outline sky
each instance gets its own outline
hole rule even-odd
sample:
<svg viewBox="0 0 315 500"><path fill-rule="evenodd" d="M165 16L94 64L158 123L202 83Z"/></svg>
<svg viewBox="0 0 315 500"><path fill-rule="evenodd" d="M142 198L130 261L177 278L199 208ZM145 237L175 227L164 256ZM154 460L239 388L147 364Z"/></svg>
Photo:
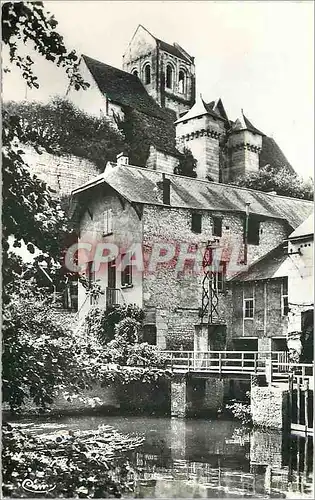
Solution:
<svg viewBox="0 0 315 500"><path fill-rule="evenodd" d="M195 57L197 90L207 102L221 97L229 118L235 120L243 109L245 114L257 128L275 139L296 171L305 178L313 176L314 154L314 4L311 0L293 1L159 1L67 1L44 1L46 9L53 13L58 22L58 30L63 36L68 47L111 65L122 68L122 55L139 23L145 26L152 34L169 43L177 42L189 53ZM40 82L40 90L29 91L17 70L13 70L3 78L3 99L21 100L26 98L46 101L55 94L64 95L68 84L65 74L51 63L45 62L38 55L35 59L35 70ZM6 62L4 50L3 54L4 66Z"/></svg>

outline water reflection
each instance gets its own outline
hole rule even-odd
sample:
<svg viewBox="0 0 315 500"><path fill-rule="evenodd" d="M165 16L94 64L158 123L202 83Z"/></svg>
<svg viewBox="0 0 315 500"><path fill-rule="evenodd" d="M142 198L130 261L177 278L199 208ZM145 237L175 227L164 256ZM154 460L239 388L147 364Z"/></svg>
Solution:
<svg viewBox="0 0 315 500"><path fill-rule="evenodd" d="M101 423L112 425L122 432L144 434L145 442L141 448L130 457L136 469L136 489L131 498L226 498L235 497L280 498L313 498L313 441L312 437L284 436L280 432L256 430L248 432L238 423L222 420L190 420L144 417L90 417L69 417L45 423L44 429L39 422L35 428L34 421L31 426L33 432L48 432L50 424L51 429L74 428L87 429L95 428Z"/></svg>

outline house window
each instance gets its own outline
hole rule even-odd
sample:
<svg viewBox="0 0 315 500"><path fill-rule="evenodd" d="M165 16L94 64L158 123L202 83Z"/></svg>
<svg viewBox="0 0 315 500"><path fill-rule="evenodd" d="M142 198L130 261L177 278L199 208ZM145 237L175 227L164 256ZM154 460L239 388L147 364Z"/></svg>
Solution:
<svg viewBox="0 0 315 500"><path fill-rule="evenodd" d="M225 289L225 276L223 271L213 272L213 287L217 292L218 293L223 293Z"/></svg>
<svg viewBox="0 0 315 500"><path fill-rule="evenodd" d="M249 217L248 222L247 243L250 244L255 245L259 245L259 243L260 223L258 219L253 217ZM244 221L244 240L245 242L246 232L246 221Z"/></svg>
<svg viewBox="0 0 315 500"><path fill-rule="evenodd" d="M192 232L197 233L201 233L202 223L202 216L201 214L193 213L192 215L191 224L191 228Z"/></svg>
<svg viewBox="0 0 315 500"><path fill-rule="evenodd" d="M166 87L170 89L172 88L173 84L173 70L171 65L169 63L166 68Z"/></svg>
<svg viewBox="0 0 315 500"><path fill-rule="evenodd" d="M127 287L132 285L132 266L131 264L127 264L121 272L121 286L123 287ZM124 261L125 257L125 255L122 255L122 262ZM130 262L130 260L127 261Z"/></svg>
<svg viewBox="0 0 315 500"><path fill-rule="evenodd" d="M132 71L132 73L133 75L138 77L138 69L137 71L136 69Z"/></svg>
<svg viewBox="0 0 315 500"><path fill-rule="evenodd" d="M181 94L185 93L185 75L184 71L180 70L179 73L179 84L178 89Z"/></svg>
<svg viewBox="0 0 315 500"><path fill-rule="evenodd" d="M281 308L282 312L282 316L287 316L289 311L288 292L288 286L287 279L285 279L282 284L282 299L281 303L282 307Z"/></svg>
<svg viewBox="0 0 315 500"><path fill-rule="evenodd" d="M222 219L218 217L213 217L213 235L216 236L221 237L222 235Z"/></svg>
<svg viewBox="0 0 315 500"><path fill-rule="evenodd" d="M103 214L103 234L104 236L112 233L113 232L112 217L112 210L110 209L106 210L105 210Z"/></svg>
<svg viewBox="0 0 315 500"><path fill-rule="evenodd" d="M144 69L144 80L146 85L151 83L151 69L149 64L147 64Z"/></svg>
<svg viewBox="0 0 315 500"><path fill-rule="evenodd" d="M244 319L253 319L254 317L254 299L252 298L248 298L250 299L244 299Z"/></svg>

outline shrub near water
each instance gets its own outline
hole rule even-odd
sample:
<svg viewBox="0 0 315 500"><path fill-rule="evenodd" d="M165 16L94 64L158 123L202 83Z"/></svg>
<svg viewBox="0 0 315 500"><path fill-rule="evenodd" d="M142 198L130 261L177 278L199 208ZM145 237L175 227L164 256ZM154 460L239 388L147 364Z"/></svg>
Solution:
<svg viewBox="0 0 315 500"><path fill-rule="evenodd" d="M122 435L109 426L101 426L95 431L63 432L36 437L26 434L10 424L3 424L3 431L2 468L3 490L3 495L17 498L26 497L33 498L35 494L26 490L25 487L29 489L34 485L46 485L48 492L40 495L49 498L106 498L111 497L120 498L123 492L132 491L134 484L134 476L135 472L129 462L127 454L142 444L143 438Z"/></svg>

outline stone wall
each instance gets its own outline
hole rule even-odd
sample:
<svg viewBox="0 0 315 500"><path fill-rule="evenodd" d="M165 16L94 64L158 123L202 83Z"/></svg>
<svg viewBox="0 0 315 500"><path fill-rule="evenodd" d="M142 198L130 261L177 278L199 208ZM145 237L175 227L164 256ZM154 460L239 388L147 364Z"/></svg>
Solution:
<svg viewBox="0 0 315 500"><path fill-rule="evenodd" d="M262 136L258 134L255 134L247 130L242 130L231 134L228 141L228 154L230 158L229 169L226 180L232 180L251 172L258 172L259 168L259 156L262 146Z"/></svg>
<svg viewBox="0 0 315 500"><path fill-rule="evenodd" d="M184 349L191 349L193 345L194 325L200 321L198 311L201 304L203 274L201 268L193 268L193 261L186 260L185 270L180 272L175 271L179 256L178 252L169 264L158 264L154 272L145 273L143 280L143 304L145 309L156 309L157 338L160 345L167 348L179 349L182 345ZM169 208L161 206L145 206L143 216L143 235L145 247L151 248L155 243L164 243L176 244L187 243L188 251L193 251L193 244L205 246L207 241L212 238L212 213L203 211L202 216L202 234L195 234L191 229L191 221L192 211L187 209ZM235 214L215 213L216 216L222 216L222 236L220 240L222 245L227 251L222 253L222 260L230 259L233 247L240 250L238 255L242 256L243 243L243 220L241 216ZM262 223L263 230L259 245L249 245L248 254L249 263L266 253L283 240L285 222L269 220ZM222 321L228 323L229 333L238 336L243 336L243 299L238 291L235 297L240 301L235 303L233 314L231 308L232 292L228 291L227 295L220 295L219 311ZM270 333L284 328L279 317L270 327ZM202 258L199 254L195 261L200 267ZM258 335L257 329L245 334ZM263 312L261 312L258 327L263 319ZM270 310L275 307L271 299ZM275 312L270 314L279 314Z"/></svg>
<svg viewBox="0 0 315 500"><path fill-rule="evenodd" d="M154 170L157 170L171 174L173 174L175 169L179 164L179 159L172 155L166 153L157 149L151 144L149 152L149 156L146 163L146 167L150 168Z"/></svg>
<svg viewBox="0 0 315 500"><path fill-rule="evenodd" d="M220 136L225 134L224 125L221 120L217 120L209 115L203 115L189 120L180 122L176 127L176 137L179 148L188 147L197 161L197 169L196 167L197 178L204 179L210 178L214 181L219 182L220 158L220 146L219 142Z"/></svg>
<svg viewBox="0 0 315 500"><path fill-rule="evenodd" d="M280 386L259 387L252 384L251 389L251 412L254 425L262 427L277 429L286 429L289 423L288 421L289 415L289 394L287 390Z"/></svg>
<svg viewBox="0 0 315 500"><path fill-rule="evenodd" d="M93 189L93 195L88 196L88 200L79 199L79 204L85 207L81 212L80 235L80 243L87 243L92 245L91 252L82 252L80 259L81 264L94 260L93 259L97 250L96 244L100 243L112 243L118 246L120 253L124 253L126 250L131 248L133 243L138 244L141 252L142 232L142 223L135 209L127 202L122 202L110 188L99 187ZM132 266L132 286L122 287L121 278L121 271L115 267L115 275L116 283L114 288L120 289L119 299L121 303L134 303L142 308L142 272L136 266ZM95 279L104 291L109 286L108 281L108 267L106 263L101 263L95 275ZM112 230L109 234L105 235L104 214L107 210L111 210ZM79 295L78 300L80 308L84 302L86 297L85 289L79 285ZM87 310L91 307L89 303L85 303L81 311L82 316L86 314ZM105 295L99 297L99 304L105 308Z"/></svg>
<svg viewBox="0 0 315 500"><path fill-rule="evenodd" d="M29 165L31 173L36 175L55 191L58 196L70 195L72 191L90 180L101 173L96 165L88 160L71 155L54 155L49 153L44 150L39 154L32 146L23 145L22 149L25 153L23 156L24 161Z"/></svg>

